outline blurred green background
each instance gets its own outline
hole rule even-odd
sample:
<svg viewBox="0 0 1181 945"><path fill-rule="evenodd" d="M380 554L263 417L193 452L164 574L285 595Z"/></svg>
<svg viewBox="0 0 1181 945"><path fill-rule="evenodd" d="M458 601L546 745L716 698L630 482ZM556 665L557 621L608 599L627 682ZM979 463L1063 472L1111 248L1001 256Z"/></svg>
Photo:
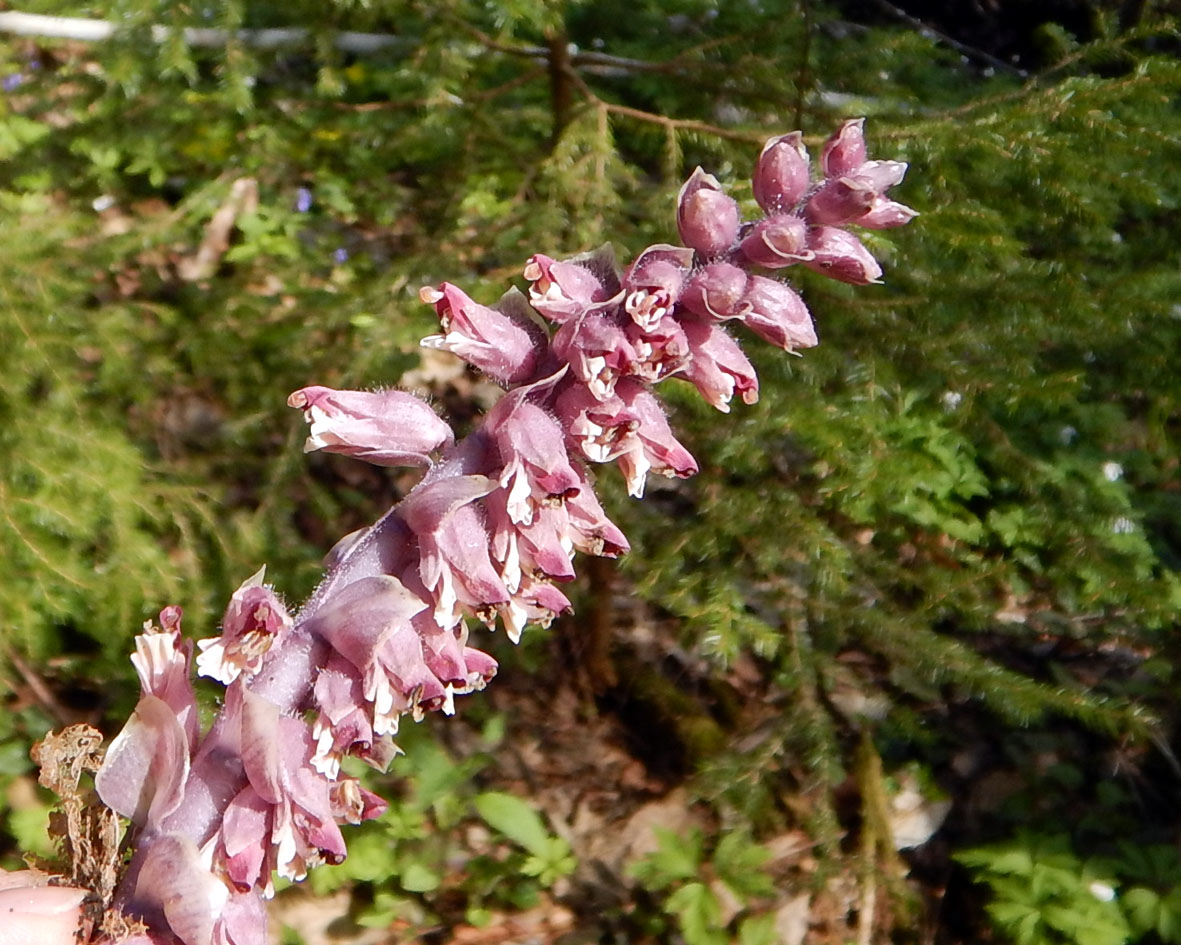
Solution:
<svg viewBox="0 0 1181 945"><path fill-rule="evenodd" d="M9 35L0 42L0 746L0 856L11 868L23 850L47 855L48 798L36 788L28 748L49 729L84 720L114 734L136 700L131 637L166 604L181 603L191 635L213 635L229 592L259 567L293 605L312 591L324 551L407 491L412 476L302 451L303 423L284 398L301 385L422 389L462 432L489 402L480 379L416 347L435 323L417 288L448 279L490 303L536 251L563 257L610 241L624 261L650 243L675 240L674 194L696 164L715 174L753 215L749 173L764 138L800 127L814 150L844 117L865 115L871 156L911 163L895 197L923 213L910 227L865 235L886 270L886 285L854 288L791 272L815 314L822 345L796 360L745 338L762 380L761 402L721 416L678 381L661 386L676 429L703 467L695 480L652 483L645 501L628 500L616 474L600 476L600 494L634 547L620 565L583 562L574 615L512 647L500 636L483 642L502 662L501 677L454 718L409 727L391 777L374 781L396 801L388 818L359 832L349 861L279 901L319 907L348 941L513 941L678 943L923 942L1181 942L1177 739L1181 387L1181 64L1175 5L1147 0L1006 0L980 5L803 0L187 3L122 0L114 4L26 3L23 12L106 18L121 28L103 43ZM304 38L267 47L241 29L305 27ZM291 943L318 935L287 906L278 925ZM354 52L344 30L395 37L374 51ZM224 30L208 45L185 41L186 26Z"/></svg>

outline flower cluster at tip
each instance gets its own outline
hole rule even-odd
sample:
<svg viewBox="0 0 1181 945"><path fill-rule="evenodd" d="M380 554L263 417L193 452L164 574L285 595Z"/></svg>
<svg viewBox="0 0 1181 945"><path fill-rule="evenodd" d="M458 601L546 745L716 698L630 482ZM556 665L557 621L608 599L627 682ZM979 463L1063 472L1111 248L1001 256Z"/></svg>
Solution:
<svg viewBox="0 0 1181 945"><path fill-rule="evenodd" d="M512 289L494 308L477 303L456 286L425 287L419 295L435 307L443 329L421 343L457 354L507 390L475 432L459 442L430 406L408 393L304 387L288 399L310 422L306 449L340 453L380 465L424 467L424 479L376 524L344 538L328 555L325 582L294 620L259 572L234 592L218 637L198 642L197 670L227 686L224 706L210 734L200 739L190 673L194 647L180 638L180 608L167 608L138 640L135 662L144 693L129 723L112 744L96 782L105 803L131 819L140 831L140 848L119 899L164 940L196 945L253 945L266 939L260 896L271 895L273 873L299 880L310 866L346 856L339 825L378 816L385 804L340 770L343 757L356 756L382 769L398 751L392 740L403 714L453 710L454 696L481 689L497 670L493 658L467 645L469 621L503 627L514 642L529 623L546 624L571 605L558 585L574 578L574 552L615 557L629 547L596 498L588 463L617 462L634 496L642 495L648 472L685 478L698 470L696 460L674 436L652 385L674 376L694 384L708 403L725 412L736 392L746 404L758 400L758 378L726 323L737 323L787 352L817 344L811 317L800 295L769 272L800 265L854 285L877 282L882 270L847 225L878 229L905 224L915 213L885 195L905 174L905 163L867 160L861 120L846 121L823 147L816 176L799 132L767 141L755 168L752 192L764 215L747 223L716 179L697 168L678 194L677 224L682 244L649 246L622 272L606 250L562 261L536 254L525 265L528 295Z"/></svg>

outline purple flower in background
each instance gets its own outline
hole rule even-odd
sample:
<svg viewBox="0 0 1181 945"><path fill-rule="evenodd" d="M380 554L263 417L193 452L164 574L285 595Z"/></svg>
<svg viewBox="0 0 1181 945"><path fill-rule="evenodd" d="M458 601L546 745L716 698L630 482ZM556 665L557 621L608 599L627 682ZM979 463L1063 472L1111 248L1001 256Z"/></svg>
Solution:
<svg viewBox="0 0 1181 945"><path fill-rule="evenodd" d="M0 89L7 93L14 91L22 85L26 78L23 74L18 72L5 75L0 81Z"/></svg>
<svg viewBox="0 0 1181 945"><path fill-rule="evenodd" d="M298 213L305 213L309 212L313 204L313 197L312 192L308 187L302 186L297 189L296 193L295 208ZM347 253L344 259L337 259L339 263L347 260Z"/></svg>
<svg viewBox="0 0 1181 945"><path fill-rule="evenodd" d="M348 261L350 257L349 251L343 247L339 247L333 251L333 260L335 264L342 265Z"/></svg>

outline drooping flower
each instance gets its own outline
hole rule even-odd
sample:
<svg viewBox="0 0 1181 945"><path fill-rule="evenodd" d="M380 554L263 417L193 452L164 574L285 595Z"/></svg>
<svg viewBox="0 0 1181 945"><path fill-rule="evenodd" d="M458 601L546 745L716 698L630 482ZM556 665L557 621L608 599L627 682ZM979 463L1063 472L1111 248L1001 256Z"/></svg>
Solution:
<svg viewBox="0 0 1181 945"><path fill-rule="evenodd" d="M196 658L198 673L229 685L243 673L250 676L258 672L264 657L279 636L290 630L292 621L281 601L271 588L264 584L265 566L240 586L233 594L222 621L222 634L218 637L200 640L197 644L201 651Z"/></svg>
<svg viewBox="0 0 1181 945"><path fill-rule="evenodd" d="M812 259L815 253L807 247L807 225L801 216L777 214L755 223L744 237L740 246L742 255L753 264L771 269L781 268Z"/></svg>
<svg viewBox="0 0 1181 945"><path fill-rule="evenodd" d="M423 401L411 394L393 390L375 392L335 390L320 386L311 386L296 391L288 397L288 405L303 410L310 427L305 452L316 450L339 453L384 466L428 466L431 461L429 454L454 441L451 428Z"/></svg>
<svg viewBox="0 0 1181 945"><path fill-rule="evenodd" d="M809 229L809 247L814 254L811 260L804 261L803 265L820 273L850 284L863 285L880 282L882 272L881 267L857 237L841 228L826 226L816 226Z"/></svg>
<svg viewBox="0 0 1181 945"><path fill-rule="evenodd" d="M629 268L623 281L625 295L624 310L642 331L652 331L665 316L670 314L679 298L693 262L693 250L666 244L656 244L645 249Z"/></svg>
<svg viewBox="0 0 1181 945"><path fill-rule="evenodd" d="M552 341L553 351L585 385L596 398L602 400L611 396L617 379L629 371L636 356L619 319L594 313L585 313L569 320L558 329Z"/></svg>
<svg viewBox="0 0 1181 945"><path fill-rule="evenodd" d="M742 313L739 317L741 322L766 341L788 351L816 346L817 339L811 316L802 298L786 284L766 277L754 276L750 280L741 305Z"/></svg>
<svg viewBox="0 0 1181 945"><path fill-rule="evenodd" d="M423 483L402 502L398 514L416 537L419 545L418 573L423 584L434 600L434 614L440 626L451 628L459 621L461 612L477 614L507 600L510 595L490 560L488 534L475 501L497 488L497 482L482 475L444 477Z"/></svg>
<svg viewBox="0 0 1181 945"><path fill-rule="evenodd" d="M752 404L758 400L758 381L754 369L737 344L720 325L697 319L684 319L681 323L692 354L687 363L677 374L694 384L707 402L722 412L729 412L729 402L736 390L745 403Z"/></svg>
<svg viewBox="0 0 1181 945"><path fill-rule="evenodd" d="M529 303L538 311L554 322L563 323L591 311L600 310L615 299L619 291L619 285L612 266L598 265L598 260L590 256L581 257L581 261L557 261L543 254L535 254L527 263L523 274L530 283Z"/></svg>
<svg viewBox="0 0 1181 945"><path fill-rule="evenodd" d="M685 308L701 317L724 320L737 316L739 304L746 290L748 274L738 266L728 263L714 263L704 267L692 276L683 290L681 301Z"/></svg>
<svg viewBox="0 0 1181 945"><path fill-rule="evenodd" d="M810 223L830 226L852 224L872 229L884 229L906 224L917 215L916 211L885 196L885 191L901 182L907 170L907 163L895 161L868 160L863 133L863 118L845 121L841 127L824 145L821 161L826 180L808 200L805 213Z"/></svg>
<svg viewBox="0 0 1181 945"><path fill-rule="evenodd" d="M337 823L376 816L385 810L384 802L355 785L348 790L357 796L358 804L341 806L341 780L329 781L312 764L316 746L306 722L282 715L277 706L238 683L227 689L225 726L238 737L238 748L247 783L228 804L219 835L219 861L228 879L240 893L259 887L268 898L273 892L271 872L295 881L304 878L308 868L323 862L341 863L347 852Z"/></svg>
<svg viewBox="0 0 1181 945"><path fill-rule="evenodd" d="M538 507L554 504L580 488L578 475L569 462L563 431L555 419L540 407L526 399L527 391L517 391L504 396L489 413L483 429L495 448L501 467L498 477L499 485L508 492L507 509L513 523L530 524Z"/></svg>
<svg viewBox="0 0 1181 945"><path fill-rule="evenodd" d="M425 347L451 351L501 384L512 385L522 383L531 377L537 365L540 341L538 332L519 311L517 305L527 306L519 293L507 293L495 308L478 304L457 287L449 283L443 283L436 289L425 285L419 292L421 300L435 305L444 334L427 336L420 343Z"/></svg>
<svg viewBox="0 0 1181 945"><path fill-rule="evenodd" d="M625 440L625 450L619 454L618 462L627 482L629 493L638 498L643 496L646 475L649 470L663 476L685 478L698 472L696 460L674 436L659 401L645 386L629 379L619 384L618 393L627 410L637 418L633 431Z"/></svg>

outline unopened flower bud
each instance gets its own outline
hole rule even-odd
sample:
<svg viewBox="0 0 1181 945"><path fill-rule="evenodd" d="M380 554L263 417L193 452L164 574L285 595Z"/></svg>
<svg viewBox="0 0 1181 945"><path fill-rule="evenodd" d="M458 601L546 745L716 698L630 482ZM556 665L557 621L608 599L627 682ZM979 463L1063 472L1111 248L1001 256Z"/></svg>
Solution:
<svg viewBox="0 0 1181 945"><path fill-rule="evenodd" d="M698 167L681 189L678 198L677 225L683 242L708 259L729 249L737 237L739 228L739 213L737 203L724 193L718 180Z"/></svg>
<svg viewBox="0 0 1181 945"><path fill-rule="evenodd" d="M839 228L828 226L811 227L808 245L815 255L813 259L804 263L809 268L843 282L859 285L877 283L882 275L881 267L857 237Z"/></svg>
<svg viewBox="0 0 1181 945"><path fill-rule="evenodd" d="M789 351L815 346L817 339L810 314L801 297L784 283L755 275L751 280L741 305L743 313L740 317L743 323L762 338L770 343Z"/></svg>
<svg viewBox="0 0 1181 945"><path fill-rule="evenodd" d="M838 225L855 222L871 210L877 194L867 183L854 176L827 180L808 201L805 211L808 221L813 224Z"/></svg>
<svg viewBox="0 0 1181 945"><path fill-rule="evenodd" d="M756 223L743 240L740 247L744 257L752 263L765 268L778 269L811 259L813 254L807 247L807 226L803 219L794 215L776 214Z"/></svg>
<svg viewBox="0 0 1181 945"><path fill-rule="evenodd" d="M845 120L840 127L826 142L822 149L821 158L822 169L826 178L837 178L853 172L867 161L867 152L863 134L864 118Z"/></svg>
<svg viewBox="0 0 1181 945"><path fill-rule="evenodd" d="M737 316L736 308L746 288L748 276L741 268L728 263L714 263L698 271L687 283L681 297L681 303L690 311L702 317L723 320Z"/></svg>
<svg viewBox="0 0 1181 945"><path fill-rule="evenodd" d="M802 135L798 131L768 140L758 160L752 181L754 196L760 207L769 214L790 211L801 200L809 185L809 158L802 141Z"/></svg>

